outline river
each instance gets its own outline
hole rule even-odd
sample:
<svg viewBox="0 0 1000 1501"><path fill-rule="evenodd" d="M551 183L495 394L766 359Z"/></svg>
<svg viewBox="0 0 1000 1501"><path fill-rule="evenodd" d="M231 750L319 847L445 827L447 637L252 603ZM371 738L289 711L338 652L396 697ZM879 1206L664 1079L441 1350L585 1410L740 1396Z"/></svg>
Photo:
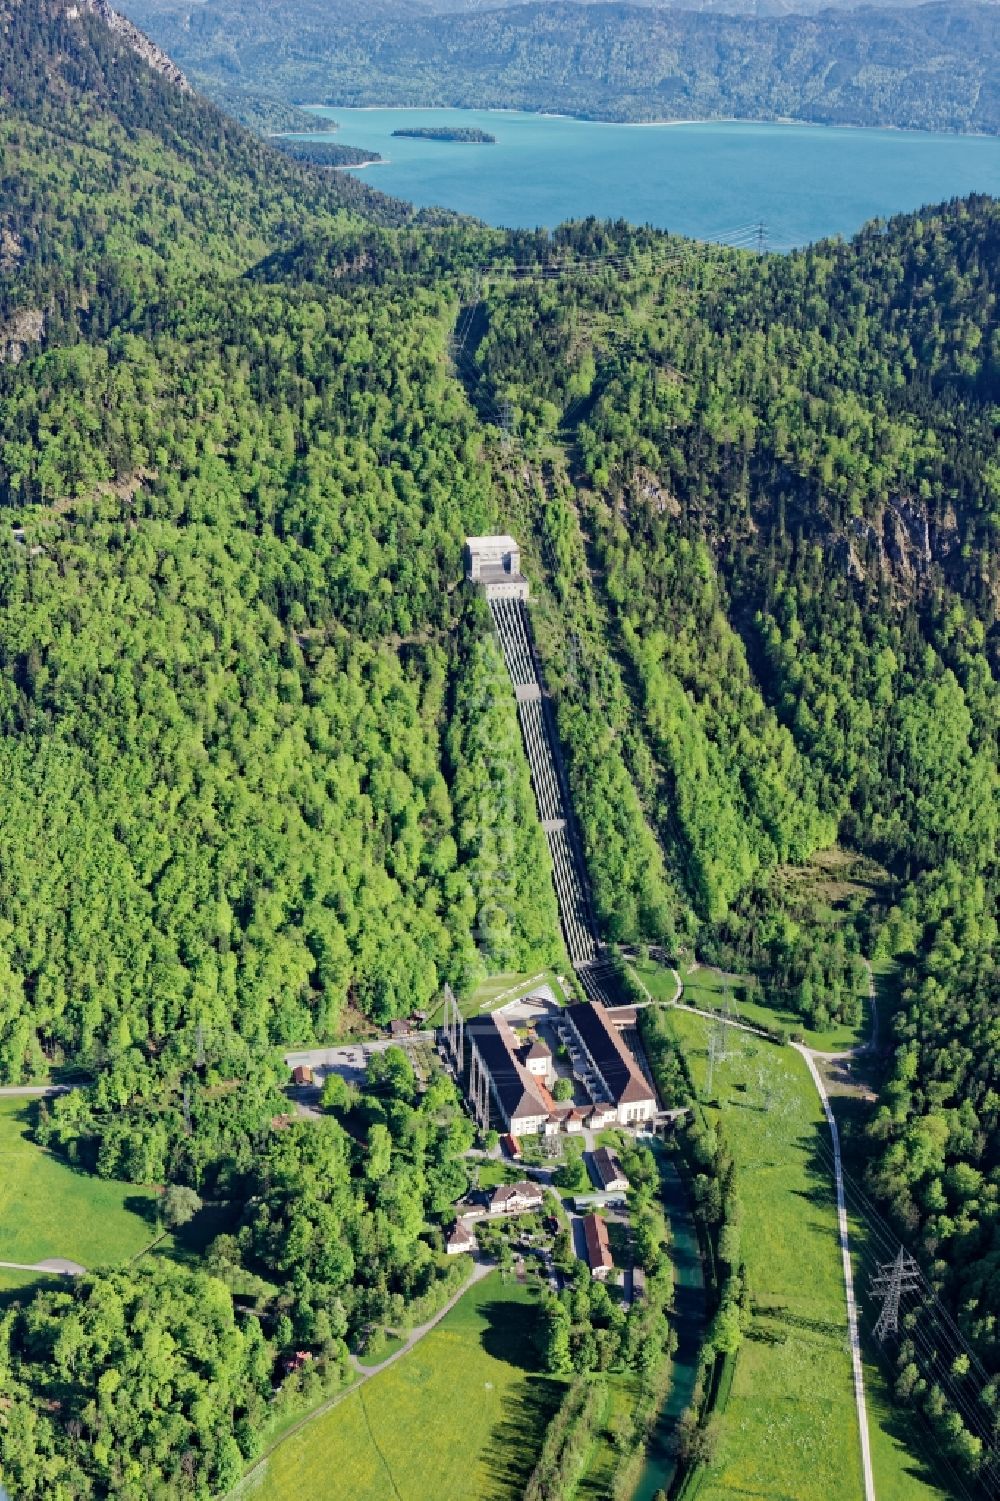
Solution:
<svg viewBox="0 0 1000 1501"><path fill-rule="evenodd" d="M661 1149L656 1149L661 1175L661 1196L672 1233L671 1255L675 1280L673 1322L678 1341L671 1362L671 1380L667 1397L648 1445L642 1474L630 1501L652 1501L659 1490L669 1490L677 1467L670 1445L676 1422L691 1403L697 1379L700 1350L706 1327L706 1291L697 1231L691 1214L687 1191L670 1155Z"/></svg>
<svg viewBox="0 0 1000 1501"><path fill-rule="evenodd" d="M368 183L422 206L440 204L497 225L531 227L592 215L627 219L702 238L746 240L762 222L768 246L781 249L831 234L852 235L863 222L970 192L1000 193L1000 138L885 130L732 122L632 126L503 111L332 108L314 111L339 121L336 140L380 152L385 161L358 170ZM497 136L493 145L392 137L397 127L476 126Z"/></svg>

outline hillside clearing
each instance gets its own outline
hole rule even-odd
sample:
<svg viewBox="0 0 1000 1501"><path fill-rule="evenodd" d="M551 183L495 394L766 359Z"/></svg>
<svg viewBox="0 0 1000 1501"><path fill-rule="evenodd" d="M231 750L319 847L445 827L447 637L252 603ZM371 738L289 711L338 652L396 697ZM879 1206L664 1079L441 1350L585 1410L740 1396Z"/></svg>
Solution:
<svg viewBox="0 0 1000 1501"><path fill-rule="evenodd" d="M87 1268L120 1263L138 1254L154 1237L157 1229L149 1216L156 1195L150 1190L74 1171L70 1165L34 1144L29 1134L36 1103L17 1097L0 1099L0 1260L30 1264L57 1257L73 1260Z"/></svg>

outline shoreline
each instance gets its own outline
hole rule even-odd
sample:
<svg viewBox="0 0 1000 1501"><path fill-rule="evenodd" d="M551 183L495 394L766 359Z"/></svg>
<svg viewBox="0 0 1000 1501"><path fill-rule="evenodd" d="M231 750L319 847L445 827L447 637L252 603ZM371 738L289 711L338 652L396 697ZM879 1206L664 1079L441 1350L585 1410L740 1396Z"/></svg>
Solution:
<svg viewBox="0 0 1000 1501"><path fill-rule="evenodd" d="M564 120L583 125L615 126L625 129L729 125L743 126L794 127L811 130L890 133L902 137L922 136L934 139L966 139L999 140L1000 133L965 130L937 130L884 123L866 124L798 119L794 117L762 117L712 116L688 118L662 118L646 120L619 120L598 116L587 116L551 110L533 110L510 106L363 104L344 104L296 103L296 107L309 112L327 111L335 115L339 110L355 113L382 112L415 113L448 112L467 115L517 115L527 119Z"/></svg>

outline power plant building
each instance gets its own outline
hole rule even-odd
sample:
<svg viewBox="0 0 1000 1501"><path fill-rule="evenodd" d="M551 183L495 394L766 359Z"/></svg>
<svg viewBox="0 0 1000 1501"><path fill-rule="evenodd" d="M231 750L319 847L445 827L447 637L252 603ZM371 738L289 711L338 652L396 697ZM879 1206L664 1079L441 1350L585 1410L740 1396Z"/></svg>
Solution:
<svg viewBox="0 0 1000 1501"><path fill-rule="evenodd" d="M466 540L466 558L467 578L483 588L488 599L528 600L529 584L520 571L520 551L518 543L509 535L471 537Z"/></svg>

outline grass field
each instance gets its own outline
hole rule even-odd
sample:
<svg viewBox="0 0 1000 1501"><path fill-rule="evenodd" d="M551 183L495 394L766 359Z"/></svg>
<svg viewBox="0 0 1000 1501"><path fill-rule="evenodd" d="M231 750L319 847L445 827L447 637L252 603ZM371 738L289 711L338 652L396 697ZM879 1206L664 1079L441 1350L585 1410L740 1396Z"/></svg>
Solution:
<svg viewBox="0 0 1000 1501"><path fill-rule="evenodd" d="M814 1159L814 1141L821 1118L820 1103L802 1059L792 1051L743 1034L729 1060L716 1066L714 1090L722 1110L708 1109L709 1118L719 1119L738 1166L743 1215L742 1247L757 1313L740 1354L716 1462L699 1494L699 1501L730 1501L751 1496L777 1501L855 1501L863 1494L859 1442L847 1341L846 1311L831 1183ZM676 1011L670 1018L699 1087L705 1082L709 1021Z"/></svg>
<svg viewBox="0 0 1000 1501"><path fill-rule="evenodd" d="M820 1031L803 1027L802 1017L776 1003L746 999L743 988L746 983L742 976L728 976L710 967L700 965L694 969L682 964L678 969L684 988L683 1000L685 1004L703 1008L717 1008L722 1005L727 992L731 995L735 1014L750 1023L797 1033L809 1047L822 1051L842 1051L868 1039L870 1027L870 1016L867 996L863 997L862 1016L857 1027L835 1024ZM636 960L631 966L655 1000L672 1001L676 987L671 969L651 960Z"/></svg>
<svg viewBox="0 0 1000 1501"><path fill-rule="evenodd" d="M742 1245L757 1313L739 1357L717 1462L699 1494L699 1501L734 1501L755 1495L773 1501L850 1501L862 1494L858 1436L847 1342L846 1312L831 1178L814 1144L827 1139L819 1099L799 1054L744 1034L734 1055L716 1068L714 1092L721 1108L706 1111L710 1118L719 1119L738 1164L743 1214ZM870 1438L878 1501L943 1501L944 1495L927 1472L904 1413L893 1407L884 1377L871 1362L866 1364ZM710 1022L676 1011L670 1019L700 1087L705 1079Z"/></svg>
<svg viewBox="0 0 1000 1501"><path fill-rule="evenodd" d="M562 1387L557 1381L534 1373L537 1293L493 1274L472 1288L438 1326L393 1366L345 1396L337 1405L289 1437L237 1494L261 1501L430 1501L438 1497L465 1501L514 1501L522 1493Z"/></svg>
<svg viewBox="0 0 1000 1501"><path fill-rule="evenodd" d="M518 1169L516 1164L511 1164L504 1160L492 1158L476 1158L474 1162L478 1175L478 1187L483 1188L493 1188L501 1184L517 1181L524 1175Z"/></svg>
<svg viewBox="0 0 1000 1501"><path fill-rule="evenodd" d="M125 1261L139 1252L157 1233L150 1214L155 1197L153 1191L76 1172L68 1165L29 1140L31 1113L37 1106L25 1098L8 1097L0 1099L0 1260L32 1264L53 1257L68 1258L88 1268Z"/></svg>

